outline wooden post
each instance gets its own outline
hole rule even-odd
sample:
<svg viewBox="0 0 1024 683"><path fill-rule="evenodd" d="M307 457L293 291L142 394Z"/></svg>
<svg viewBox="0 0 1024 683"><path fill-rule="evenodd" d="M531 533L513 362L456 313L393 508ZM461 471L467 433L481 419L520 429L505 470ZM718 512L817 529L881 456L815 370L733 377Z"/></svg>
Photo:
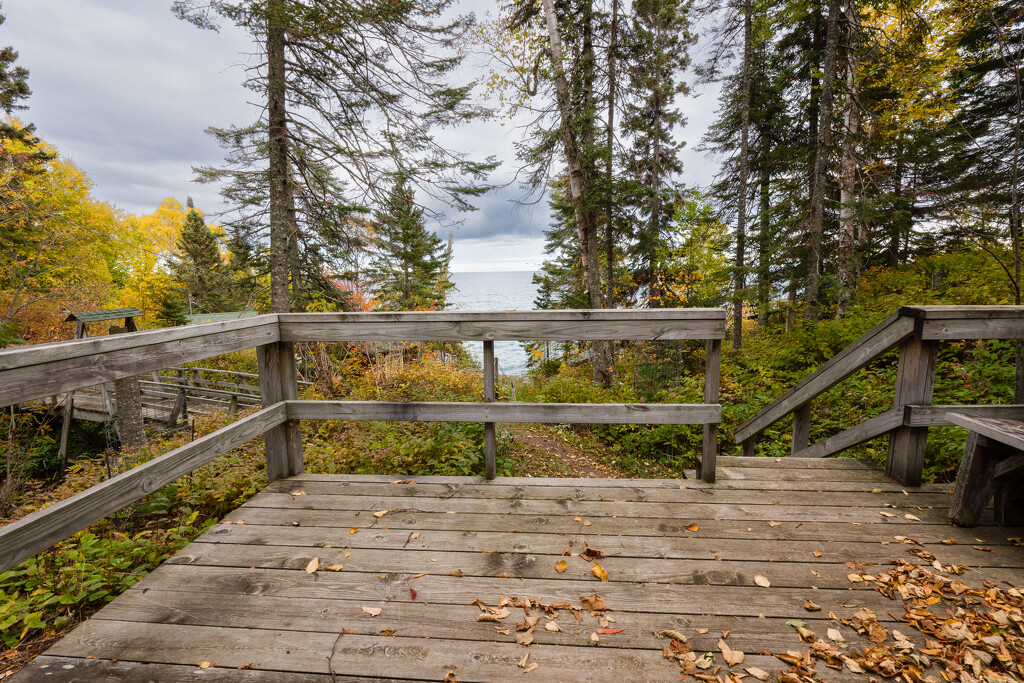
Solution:
<svg viewBox="0 0 1024 683"><path fill-rule="evenodd" d="M931 405L934 384L936 360L939 342L935 340L923 340L916 334L901 344L895 389L894 408L900 408L905 405ZM891 433L886 466L886 475L895 481L906 486L919 486L921 482L927 436L927 427L914 428L903 426L896 429Z"/></svg>
<svg viewBox="0 0 1024 683"><path fill-rule="evenodd" d="M495 402L495 367L494 340L485 340L483 344L484 392L484 402ZM495 423L487 421L484 425L485 433L485 473L488 480L494 479L496 475L496 442Z"/></svg>
<svg viewBox="0 0 1024 683"><path fill-rule="evenodd" d="M721 340L715 339L707 342L705 377L705 388L704 403L709 404L715 404L719 403L721 367ZM708 483L714 483L716 479L716 465L718 424L705 424L703 428L703 443L700 476L702 480Z"/></svg>
<svg viewBox="0 0 1024 683"><path fill-rule="evenodd" d="M793 413L792 441L791 442L791 454L794 454L809 447L810 443L810 425L812 409L812 402L808 402L798 407Z"/></svg>
<svg viewBox="0 0 1024 683"><path fill-rule="evenodd" d="M257 347L262 405L264 409L281 401L294 400L298 397L294 349L293 342L278 342ZM300 424L298 420L290 420L264 433L267 463L268 483L304 472Z"/></svg>
<svg viewBox="0 0 1024 683"><path fill-rule="evenodd" d="M753 435L745 441L741 443L742 455L744 457L756 457L756 448L758 437L758 435Z"/></svg>

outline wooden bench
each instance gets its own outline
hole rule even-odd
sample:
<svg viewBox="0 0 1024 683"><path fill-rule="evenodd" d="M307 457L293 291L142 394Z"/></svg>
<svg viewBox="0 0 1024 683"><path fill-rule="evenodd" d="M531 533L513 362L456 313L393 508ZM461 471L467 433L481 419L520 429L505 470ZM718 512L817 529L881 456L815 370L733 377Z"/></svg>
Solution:
<svg viewBox="0 0 1024 683"><path fill-rule="evenodd" d="M1013 420L970 416L957 413L947 413L946 420L969 431L950 506L949 519L954 524L962 526L975 526L989 500L993 499L996 524L1004 525L1024 525L1024 422Z"/></svg>

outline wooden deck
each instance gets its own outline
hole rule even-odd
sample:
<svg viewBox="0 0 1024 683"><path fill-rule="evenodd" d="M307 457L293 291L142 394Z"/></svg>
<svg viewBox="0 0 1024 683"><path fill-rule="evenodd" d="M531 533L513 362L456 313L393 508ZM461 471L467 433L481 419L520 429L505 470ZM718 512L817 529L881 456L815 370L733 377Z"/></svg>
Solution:
<svg viewBox="0 0 1024 683"><path fill-rule="evenodd" d="M979 588L985 580L1022 585L1024 550L1007 539L1024 535L1020 528L953 528L946 523L950 486L903 490L870 464L855 460L720 458L717 484L686 480L512 479L416 477L416 484L396 477L301 475L271 485L17 674L11 681L301 681L440 680L475 681L675 681L680 667L662 656L668 639L654 635L666 628L683 633L696 653L715 652L715 667L724 665L718 644L725 630L729 647L747 653L744 664L777 673L789 666L767 653L807 650L788 620L800 619L823 637L828 627L840 628L853 648L868 641L828 618L829 611L846 618L866 606L890 629L903 607L863 583L850 583L851 561L859 571L879 573L895 557L928 564L911 553L926 550L943 563L969 566L961 580ZM516 624L525 618L518 606L501 623L478 621L478 600L493 608L505 597L581 606L581 597L597 593L607 606L602 624L591 610L555 609L559 631L548 631L543 609L529 648L516 643ZM589 546L602 552L608 582L594 578L593 563L577 556ZM869 677L817 666L824 680L865 680ZM921 633L901 625L917 646L924 645ZM818 613L804 610L807 599L823 607ZM767 578L770 587L755 585L756 576ZM593 636L600 627L623 630ZM320 569L307 572L316 557Z"/></svg>

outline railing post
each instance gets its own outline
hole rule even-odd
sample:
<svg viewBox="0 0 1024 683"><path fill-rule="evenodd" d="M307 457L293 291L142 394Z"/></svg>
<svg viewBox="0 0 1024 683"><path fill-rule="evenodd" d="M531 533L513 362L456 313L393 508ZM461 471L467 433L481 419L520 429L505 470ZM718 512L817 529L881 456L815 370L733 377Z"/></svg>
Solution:
<svg viewBox="0 0 1024 683"><path fill-rule="evenodd" d="M894 399L894 408L900 408L905 405L930 405L932 400L938 344L937 340L923 340L916 334L904 341L900 349ZM919 486L921 482L928 428L923 426L914 428L903 426L891 431L886 467L886 475L897 482L907 486Z"/></svg>
<svg viewBox="0 0 1024 683"><path fill-rule="evenodd" d="M793 413L792 442L791 440L791 454L794 454L809 447L810 443L810 425L812 409L812 402L809 401L796 409Z"/></svg>
<svg viewBox="0 0 1024 683"><path fill-rule="evenodd" d="M298 389L293 342L277 342L257 347L257 355L262 403L264 408L279 402L298 399ZM300 422L296 420L289 420L279 426L272 428L264 434L267 465L268 483L304 472Z"/></svg>
<svg viewBox="0 0 1024 683"><path fill-rule="evenodd" d="M756 457L756 448L758 437L758 435L754 435L741 443L742 457Z"/></svg>
<svg viewBox="0 0 1024 683"><path fill-rule="evenodd" d="M483 345L484 391L484 402L495 402L495 367L494 340L484 340ZM490 480L496 477L496 443L495 422L484 422L485 448L485 464L486 478Z"/></svg>
<svg viewBox="0 0 1024 683"><path fill-rule="evenodd" d="M714 339L707 342L704 403L709 404L715 404L719 402L721 367L721 340ZM702 480L708 483L714 483L716 479L716 465L718 424L704 424L703 429L703 443L700 476Z"/></svg>

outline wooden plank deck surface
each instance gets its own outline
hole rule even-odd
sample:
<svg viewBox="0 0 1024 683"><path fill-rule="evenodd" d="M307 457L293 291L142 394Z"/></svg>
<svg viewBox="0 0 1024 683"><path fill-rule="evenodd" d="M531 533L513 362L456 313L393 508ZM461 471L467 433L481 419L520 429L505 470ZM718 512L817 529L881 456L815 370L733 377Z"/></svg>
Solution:
<svg viewBox="0 0 1024 683"><path fill-rule="evenodd" d="M850 583L851 561L862 572L883 573L892 559L930 564L914 555L925 550L943 563L969 566L961 580L978 588L987 580L1019 586L1024 582L1023 529L993 527L990 510L975 529L958 529L945 522L952 486L935 485L905 490L863 461L722 457L715 485L694 479L655 480L416 477L305 474L274 483L12 677L11 681L297 681L301 683L444 680L449 671L456 681L678 681L680 666L663 658L661 630L681 631L697 653L713 652L722 677L727 671L717 643L725 630L730 648L746 652L746 661L732 671L754 666L777 674L788 666L768 653L805 650L789 620L800 619L820 635L839 627L853 648L868 641L827 618L830 611L846 619L862 606L874 610L881 625L891 628L903 607L863 583ZM478 621L477 599L495 608L504 597L581 605L581 597L596 593L605 600L607 626L623 631L593 636L601 626L591 611L557 610L559 631L545 631L543 615L528 648L516 643L516 624L525 618L520 607L500 623ZM608 582L595 579L592 563L578 556L589 546L600 551ZM867 681L867 677L817 664L826 681ZM529 673L517 665L528 652L537 668ZM923 645L921 633L900 625L916 644ZM824 607L820 612L805 611L807 599ZM767 577L771 587L756 585L755 576ZM306 572L315 557L321 569Z"/></svg>

